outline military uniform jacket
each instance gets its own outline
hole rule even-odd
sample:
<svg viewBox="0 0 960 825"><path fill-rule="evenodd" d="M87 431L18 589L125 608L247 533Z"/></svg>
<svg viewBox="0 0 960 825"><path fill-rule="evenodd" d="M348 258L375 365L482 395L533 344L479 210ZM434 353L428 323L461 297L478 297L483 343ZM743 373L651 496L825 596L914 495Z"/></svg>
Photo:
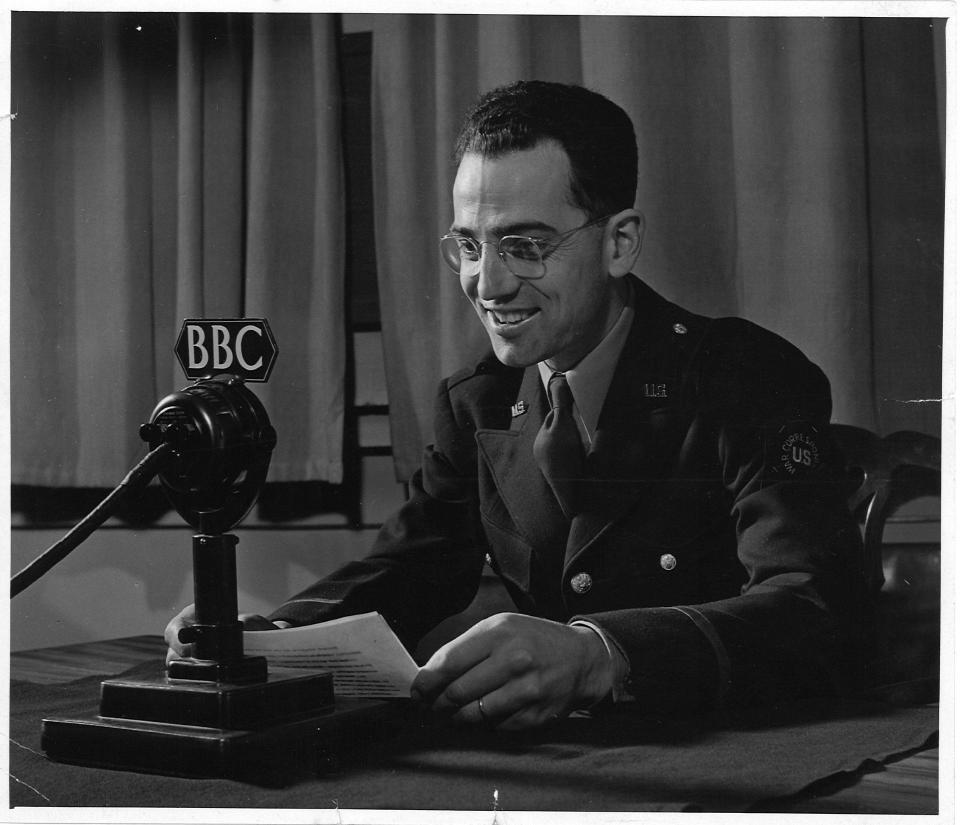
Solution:
<svg viewBox="0 0 960 825"><path fill-rule="evenodd" d="M842 690L849 685L864 596L857 570L859 535L837 486L827 425L831 406L828 382L821 371L785 340L742 319L710 319L687 312L635 280L635 319L603 406L581 487L582 511L567 522L533 457L533 443L549 405L536 367L508 368L491 356L442 382L435 403L435 443L426 449L406 505L384 525L368 558L349 564L280 607L271 617L302 624L373 610L381 612L409 646L445 617L466 608L476 592L485 558L504 582L519 611L560 621L583 617L601 628L627 658L631 672L625 688L640 709L655 712L695 710Z"/></svg>

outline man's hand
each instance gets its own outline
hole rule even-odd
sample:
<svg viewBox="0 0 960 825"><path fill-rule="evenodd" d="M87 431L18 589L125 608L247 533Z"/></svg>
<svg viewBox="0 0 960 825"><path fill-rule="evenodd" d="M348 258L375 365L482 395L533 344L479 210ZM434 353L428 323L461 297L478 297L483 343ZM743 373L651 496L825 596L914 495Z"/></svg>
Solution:
<svg viewBox="0 0 960 825"><path fill-rule="evenodd" d="M510 613L502 613L484 620L437 651L419 672L411 688L412 697L459 721L511 730L536 726L594 703L605 697L613 685L614 665L600 637L588 627L573 627L539 618Z"/></svg>
<svg viewBox="0 0 960 825"><path fill-rule="evenodd" d="M193 604L186 607L169 622L164 631L164 638L168 646L166 658L167 663L173 660L191 657L193 644L185 644L179 640L179 631L195 623L195 609ZM238 618L245 630L275 630L286 624L274 623L257 614L241 614Z"/></svg>

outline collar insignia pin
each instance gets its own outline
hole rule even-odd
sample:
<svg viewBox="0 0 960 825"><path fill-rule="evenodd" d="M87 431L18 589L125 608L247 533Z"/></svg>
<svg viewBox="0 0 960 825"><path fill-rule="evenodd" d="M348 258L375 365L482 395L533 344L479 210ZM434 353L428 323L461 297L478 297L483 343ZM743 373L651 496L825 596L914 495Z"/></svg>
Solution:
<svg viewBox="0 0 960 825"><path fill-rule="evenodd" d="M527 402L521 400L514 404L511 408L511 415L513 418L517 417L526 413L528 409Z"/></svg>

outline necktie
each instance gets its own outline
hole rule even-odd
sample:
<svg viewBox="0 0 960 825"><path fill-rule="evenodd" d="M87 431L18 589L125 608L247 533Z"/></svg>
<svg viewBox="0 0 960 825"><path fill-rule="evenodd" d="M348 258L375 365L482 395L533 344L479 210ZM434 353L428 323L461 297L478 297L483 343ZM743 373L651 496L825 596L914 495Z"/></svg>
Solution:
<svg viewBox="0 0 960 825"><path fill-rule="evenodd" d="M542 472L567 518L572 518L579 509L578 492L578 481L583 476L584 464L584 454L581 439L573 415L573 397L565 376L561 373L554 373L548 384L551 407L534 442L534 456Z"/></svg>

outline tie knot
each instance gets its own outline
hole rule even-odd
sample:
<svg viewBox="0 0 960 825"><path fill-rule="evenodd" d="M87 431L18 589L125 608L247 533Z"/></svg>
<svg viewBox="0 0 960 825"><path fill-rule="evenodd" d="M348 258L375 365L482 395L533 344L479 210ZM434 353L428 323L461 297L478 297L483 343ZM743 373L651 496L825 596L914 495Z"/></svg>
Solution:
<svg viewBox="0 0 960 825"><path fill-rule="evenodd" d="M557 372L552 375L548 383L548 390L550 397L551 405L552 409L572 410L573 406L573 397L566 378L565 374Z"/></svg>

